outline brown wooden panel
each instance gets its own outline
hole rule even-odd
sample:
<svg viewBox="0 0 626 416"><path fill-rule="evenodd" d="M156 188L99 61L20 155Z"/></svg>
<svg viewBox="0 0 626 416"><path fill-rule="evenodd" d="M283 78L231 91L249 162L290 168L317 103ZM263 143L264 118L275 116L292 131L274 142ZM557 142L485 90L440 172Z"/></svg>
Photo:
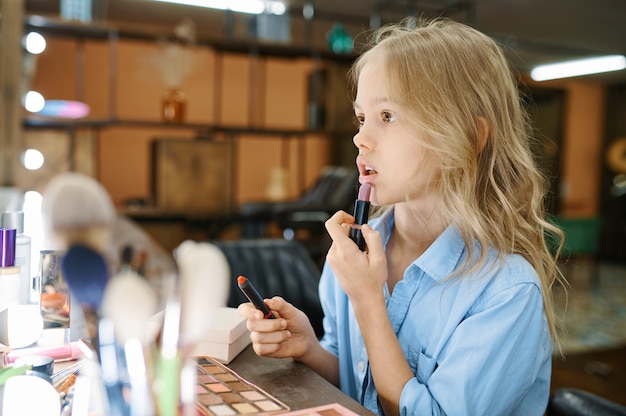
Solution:
<svg viewBox="0 0 626 416"><path fill-rule="evenodd" d="M229 211L232 207L233 182L232 177L233 162L231 142L227 141L193 140L187 141L162 139L154 140L152 153L154 171L153 182L156 207L185 212L204 211L216 212Z"/></svg>

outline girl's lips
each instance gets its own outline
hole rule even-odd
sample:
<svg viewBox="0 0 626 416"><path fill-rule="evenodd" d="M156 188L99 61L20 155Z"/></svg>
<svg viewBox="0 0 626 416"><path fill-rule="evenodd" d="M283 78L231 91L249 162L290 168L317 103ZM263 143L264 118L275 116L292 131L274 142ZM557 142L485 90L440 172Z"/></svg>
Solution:
<svg viewBox="0 0 626 416"><path fill-rule="evenodd" d="M359 172L361 177L375 175L377 172L375 168L362 157L358 155L356 162Z"/></svg>
<svg viewBox="0 0 626 416"><path fill-rule="evenodd" d="M369 183L373 183L374 180L377 175L376 173L363 173L359 175L359 182L360 184Z"/></svg>

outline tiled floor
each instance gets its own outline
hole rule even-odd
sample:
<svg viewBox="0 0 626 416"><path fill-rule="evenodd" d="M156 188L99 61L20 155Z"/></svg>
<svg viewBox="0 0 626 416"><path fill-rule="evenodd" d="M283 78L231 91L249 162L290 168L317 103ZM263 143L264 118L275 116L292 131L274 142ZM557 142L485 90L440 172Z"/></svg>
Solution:
<svg viewBox="0 0 626 416"><path fill-rule="evenodd" d="M574 388L581 389L626 406L626 328L626 265L603 263L597 266L570 261L563 269L571 286L568 291L566 308L566 298L562 290L557 290L555 298L558 310L566 312L564 322L568 332L565 338L564 357L554 356L551 391L561 388Z"/></svg>
<svg viewBox="0 0 626 416"><path fill-rule="evenodd" d="M565 353L584 352L621 346L626 346L626 265L622 264L608 263L594 264L571 260L563 266L563 271L571 286L568 290L566 296L563 290L556 290L555 295L555 300L558 312L562 314L567 332L564 339Z"/></svg>

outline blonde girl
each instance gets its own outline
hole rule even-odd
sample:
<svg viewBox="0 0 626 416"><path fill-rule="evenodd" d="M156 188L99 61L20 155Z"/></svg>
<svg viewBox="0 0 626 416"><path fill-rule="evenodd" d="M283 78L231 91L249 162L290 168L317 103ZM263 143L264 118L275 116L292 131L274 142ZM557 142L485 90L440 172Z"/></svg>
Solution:
<svg viewBox="0 0 626 416"><path fill-rule="evenodd" d="M551 287L560 276L545 235L559 236L559 232L544 219L545 182L530 153L530 131L517 86L503 54L493 40L469 26L445 20L386 26L375 33L371 48L361 55L350 72L355 92L353 103L359 130L353 141L359 152L356 162L362 183L371 184L371 205L382 207L382 213L361 228L368 248L362 253L348 236L355 219L349 213L337 212L325 225L333 241L320 281L325 335L318 341L305 315L279 296L265 301L280 319L263 321L250 304L240 305L240 313L248 317L255 351L261 356L292 357L310 366L373 412L382 415L444 414L455 415L543 415L548 401L553 349L559 346Z"/></svg>

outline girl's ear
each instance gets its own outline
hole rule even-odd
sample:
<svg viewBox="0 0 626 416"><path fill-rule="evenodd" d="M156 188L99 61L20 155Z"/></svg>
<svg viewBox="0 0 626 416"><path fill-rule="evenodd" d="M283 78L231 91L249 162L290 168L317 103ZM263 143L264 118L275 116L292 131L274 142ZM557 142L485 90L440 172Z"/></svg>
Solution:
<svg viewBox="0 0 626 416"><path fill-rule="evenodd" d="M477 148L477 152L480 154L484 148L488 139L490 131L490 127L487 120L483 117L478 117L478 125Z"/></svg>

